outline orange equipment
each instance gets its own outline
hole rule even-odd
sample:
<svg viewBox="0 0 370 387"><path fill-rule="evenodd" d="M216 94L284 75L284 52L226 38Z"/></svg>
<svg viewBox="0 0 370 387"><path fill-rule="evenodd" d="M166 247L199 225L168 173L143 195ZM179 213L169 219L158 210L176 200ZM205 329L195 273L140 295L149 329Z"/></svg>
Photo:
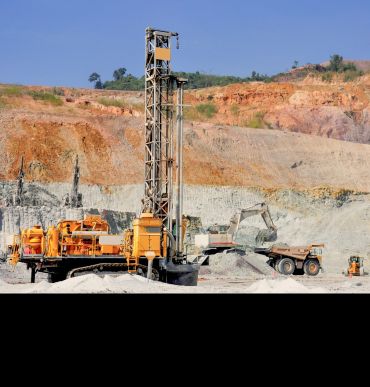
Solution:
<svg viewBox="0 0 370 387"><path fill-rule="evenodd" d="M64 220L59 222L56 228L54 225L45 231L39 226L35 226L30 229L23 230L20 236L15 234L13 243L9 252L10 259L9 262L15 265L19 260L20 256L29 257L44 256L48 258L54 258L70 256L86 256L88 257L117 255L122 254L122 236L109 234L109 224L99 216L89 215L83 220Z"/></svg>
<svg viewBox="0 0 370 387"><path fill-rule="evenodd" d="M104 236L109 236L109 224L99 216L90 215L85 217L85 219L80 221L74 220L64 220L59 223L56 230L53 228L49 229L48 234L50 239L48 244L50 256L100 256L106 253L108 254L118 254L120 250L119 244L109 249L101 245L100 240ZM56 241L58 237L58 254L56 255Z"/></svg>
<svg viewBox="0 0 370 387"><path fill-rule="evenodd" d="M363 257L355 256L351 256L349 259L349 266L346 273L345 272L346 276L361 276L365 275L364 268L364 259Z"/></svg>
<svg viewBox="0 0 370 387"><path fill-rule="evenodd" d="M163 232L163 224L161 219L155 218L153 214L149 213L143 213L140 218L134 220L133 225L133 230L125 230L124 240L123 253L126 258L129 268L129 272L135 272L140 260L145 258L151 260L157 258L165 259L167 256L167 233Z"/></svg>
<svg viewBox="0 0 370 387"><path fill-rule="evenodd" d="M14 235L12 245L9 245L8 248L8 263L13 266L16 266L18 263L20 259L20 252L19 250L21 242L20 239L20 235Z"/></svg>
<svg viewBox="0 0 370 387"><path fill-rule="evenodd" d="M21 243L23 247L23 255L39 255L43 254L44 250L44 232L40 226L35 226L30 229L23 230L21 234Z"/></svg>

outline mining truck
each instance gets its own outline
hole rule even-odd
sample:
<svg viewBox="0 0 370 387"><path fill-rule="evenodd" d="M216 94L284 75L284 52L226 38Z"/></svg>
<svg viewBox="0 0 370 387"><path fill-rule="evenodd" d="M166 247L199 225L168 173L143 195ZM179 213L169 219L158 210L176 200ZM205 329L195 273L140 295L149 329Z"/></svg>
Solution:
<svg viewBox="0 0 370 387"><path fill-rule="evenodd" d="M326 246L323 244L314 244L308 246L296 247L277 245L273 246L270 248L255 248L255 253L267 256L269 258L268 263L271 267L275 269L278 273L289 276L290 275L301 275L305 274L309 276L317 276L322 268L322 249Z"/></svg>

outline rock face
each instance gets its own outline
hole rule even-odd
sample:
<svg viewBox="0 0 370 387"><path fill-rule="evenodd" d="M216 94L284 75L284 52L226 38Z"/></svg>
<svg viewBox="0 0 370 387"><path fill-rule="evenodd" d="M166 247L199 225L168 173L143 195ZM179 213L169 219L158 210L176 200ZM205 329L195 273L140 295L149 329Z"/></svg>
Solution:
<svg viewBox="0 0 370 387"><path fill-rule="evenodd" d="M245 84L186 92L187 101L197 109L197 105L212 104L217 108L214 117L196 116L205 122L185 122L185 183L196 185L220 185L270 188L308 188L319 185L368 190L369 173L367 167L370 149L366 146L347 142L370 143L370 76L365 76L355 82L331 84L311 79L299 83ZM118 186L142 184L144 177L144 134L143 95L139 93L64 89L63 105L57 107L33 100L27 95L2 98L7 104L0 111L0 181L14 181L17 177L21 156L25 159L25 178L26 182L53 183L71 183L74 160L79 155L81 171L81 184L99 186L99 190L108 193ZM120 101L123 107L107 107L99 103L102 96L109 101ZM41 205L55 202L54 193L50 191L41 198ZM256 126L261 125L267 129L255 129L245 128L255 119ZM328 140L327 137L347 141L343 142Z"/></svg>
<svg viewBox="0 0 370 387"><path fill-rule="evenodd" d="M308 77L305 81L298 83L278 83L266 84L260 83L233 85L199 90L191 92L186 95L187 102L193 105L206 104L213 104L218 111L212 118L206 117L209 122L241 126L256 125L255 116L259 117L258 127L262 127L316 135L348 141L370 143L370 74L353 83L325 83L316 78Z"/></svg>
<svg viewBox="0 0 370 387"><path fill-rule="evenodd" d="M370 172L366 165L370 162L370 145L359 144L322 138L316 136L265 129L253 129L198 123L185 126L185 182L190 185L219 185L248 187L309 189L318 186L324 186L365 191L370 191ZM1 181L15 181L18 171L20 153L25 152L26 172L25 181L31 183L26 194L30 196L30 205L59 203L63 195L70 192L74 155L79 154L81 169L81 183L91 187L82 192L84 199L88 200L89 196L113 192L112 198L119 187L131 185L141 185L144 179L143 172L143 129L128 129L124 126L115 134L108 122L103 136L99 136L85 148L82 144L84 136L78 131L66 132L67 143L61 146L57 134L50 136L51 130L44 130L45 137L25 144L22 138L22 132L8 130L14 136L19 136L16 149L12 150L10 135L0 142ZM50 190L40 193L36 196L32 194L33 186L36 182L56 184L54 189L58 190L58 184L65 184L65 190L56 198L56 191ZM44 148L45 141L50 152L40 153L39 148ZM141 187L140 197L144 194ZM127 196L132 194L126 190ZM363 135L369 135L364 130ZM7 199L4 193L3 200Z"/></svg>

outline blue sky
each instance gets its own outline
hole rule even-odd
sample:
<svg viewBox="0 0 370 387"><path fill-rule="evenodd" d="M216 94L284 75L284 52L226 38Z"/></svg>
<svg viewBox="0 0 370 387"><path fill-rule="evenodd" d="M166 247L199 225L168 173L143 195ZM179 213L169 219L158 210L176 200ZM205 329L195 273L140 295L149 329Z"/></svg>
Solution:
<svg viewBox="0 0 370 387"><path fill-rule="evenodd" d="M114 69L123 66L135 75L143 75L144 62L144 30L148 26L176 31L181 34L181 49L175 53L173 65L176 71L200 71L215 74L226 74L247 76L253 71L271 74L287 70L296 59L301 63L319 63L329 58L332 53L339 53L346 58L361 59L370 59L370 0L364 0L210 0L139 0L0 0L0 83L11 83L65 86L89 86L87 79L90 73L96 71L101 74L103 80L111 79Z"/></svg>

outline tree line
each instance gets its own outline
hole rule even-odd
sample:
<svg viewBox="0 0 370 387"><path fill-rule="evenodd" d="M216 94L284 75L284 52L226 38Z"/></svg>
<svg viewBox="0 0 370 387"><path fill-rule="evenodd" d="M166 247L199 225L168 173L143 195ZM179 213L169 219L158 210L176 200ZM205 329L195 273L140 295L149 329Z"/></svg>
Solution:
<svg viewBox="0 0 370 387"><path fill-rule="evenodd" d="M250 77L222 76L205 74L198 72L193 73L185 72L178 72L173 75L188 79L187 89L195 89L216 86L225 86L230 84L257 81L266 81L270 78L266 75L253 71ZM91 74L88 80L94 84L95 89L120 90L128 90L135 91L144 90L145 86L145 77L136 77L131 74L127 74L127 68L119 68L113 72L113 80L103 82L100 75L96 72Z"/></svg>
<svg viewBox="0 0 370 387"><path fill-rule="evenodd" d="M272 76L270 76L253 71L249 77L223 76L206 74L198 72L193 73L185 72L173 73L176 75L188 79L187 89L196 89L217 86L225 86L231 84L260 81L258 82L271 82L278 81L280 76L283 74L289 75L289 73L282 73ZM94 84L95 89L118 90L124 90L137 91L144 90L145 86L145 77L136 77L128 72L125 67L117 68L113 73L113 79L108 81L103 82L100 75L96 72L91 73L88 81ZM347 73L352 73L358 77L364 74L358 69L354 63L345 62L342 56L335 54L332 55L328 66L322 68L324 72ZM292 70L297 69L299 65L299 61L293 61Z"/></svg>

